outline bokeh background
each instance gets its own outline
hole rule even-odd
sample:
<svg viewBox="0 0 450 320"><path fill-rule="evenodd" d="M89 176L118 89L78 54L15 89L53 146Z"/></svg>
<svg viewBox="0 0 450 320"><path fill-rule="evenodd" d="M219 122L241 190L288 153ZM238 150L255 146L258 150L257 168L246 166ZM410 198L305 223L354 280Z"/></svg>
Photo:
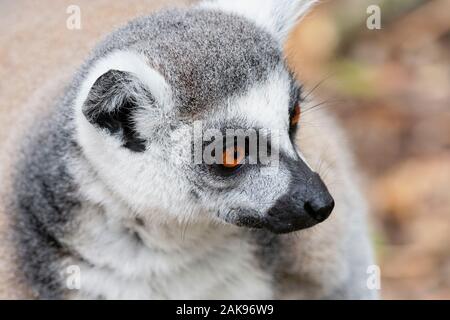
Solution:
<svg viewBox="0 0 450 320"><path fill-rule="evenodd" d="M388 299L450 299L450 0L322 0L315 10L298 25L285 48L290 62L304 84L306 91L312 90L320 105L336 115L346 130L356 156L357 164L364 178L364 187L371 209L372 233L382 274L382 297ZM196 1L180 0L94 0L0 0L0 124L1 164L11 161L5 151L6 143L13 144L11 137L26 113L26 102L46 98L32 93L38 89L47 86L49 81L57 82L70 76L99 39L134 16L146 14L163 6ZM81 10L82 30L70 30L66 29L67 7L72 4L79 5ZM374 4L381 7L381 30L370 30L366 27L367 7ZM0 247L0 273L12 275L13 266L4 258L12 255L7 245ZM0 296L13 298L21 295L10 290L14 279L8 279L9 283L3 291L0 284ZM4 235L7 228L7 217L0 211L0 242L5 243ZM6 179L0 170L0 181Z"/></svg>
<svg viewBox="0 0 450 320"><path fill-rule="evenodd" d="M320 106L336 114L347 131L360 168L364 175L366 194L370 203L373 234L382 275L382 296L386 299L450 299L450 0L336 0L323 2L299 26L292 36L287 46L287 52L291 62L306 85L324 104ZM381 9L381 30L369 30L366 25L367 7L376 3Z"/></svg>

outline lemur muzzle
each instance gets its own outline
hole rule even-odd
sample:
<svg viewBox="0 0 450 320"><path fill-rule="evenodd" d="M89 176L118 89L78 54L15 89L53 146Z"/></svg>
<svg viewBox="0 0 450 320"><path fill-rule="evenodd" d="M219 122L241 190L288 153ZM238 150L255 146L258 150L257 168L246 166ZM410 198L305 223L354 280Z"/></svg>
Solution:
<svg viewBox="0 0 450 320"><path fill-rule="evenodd" d="M268 211L264 219L264 227L275 233L287 233L311 227L327 219L333 210L335 203L327 188L318 174L311 171L303 161L299 159L294 161L289 161L289 167L292 174L291 182L287 193L279 198L273 206Z"/></svg>

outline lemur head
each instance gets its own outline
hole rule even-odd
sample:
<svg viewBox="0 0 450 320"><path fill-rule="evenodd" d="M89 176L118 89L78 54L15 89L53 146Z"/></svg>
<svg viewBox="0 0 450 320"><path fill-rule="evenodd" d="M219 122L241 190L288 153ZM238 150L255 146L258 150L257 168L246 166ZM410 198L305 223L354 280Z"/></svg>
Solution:
<svg viewBox="0 0 450 320"><path fill-rule="evenodd" d="M310 227L327 219L335 203L319 176L310 169L294 142L302 99L301 88L285 64L282 46L289 30L314 2L307 0L220 0L206 2L189 9L165 11L133 21L108 37L95 51L80 73L79 86L75 103L78 142L100 181L136 215L164 221L188 221L197 223L217 221L254 228L265 228L276 233L284 233Z"/></svg>

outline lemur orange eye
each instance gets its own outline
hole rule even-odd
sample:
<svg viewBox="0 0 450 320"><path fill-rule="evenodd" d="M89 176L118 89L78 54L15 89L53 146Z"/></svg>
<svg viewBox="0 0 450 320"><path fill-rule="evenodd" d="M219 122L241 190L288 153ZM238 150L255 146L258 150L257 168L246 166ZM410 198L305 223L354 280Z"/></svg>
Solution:
<svg viewBox="0 0 450 320"><path fill-rule="evenodd" d="M243 148L236 146L232 146L224 150L223 155L223 165L224 167L232 169L238 167L243 161L245 157L245 150L243 150Z"/></svg>
<svg viewBox="0 0 450 320"><path fill-rule="evenodd" d="M292 116L290 121L290 125L293 126L297 125L300 119L301 112L300 105L299 106L298 102L294 108Z"/></svg>

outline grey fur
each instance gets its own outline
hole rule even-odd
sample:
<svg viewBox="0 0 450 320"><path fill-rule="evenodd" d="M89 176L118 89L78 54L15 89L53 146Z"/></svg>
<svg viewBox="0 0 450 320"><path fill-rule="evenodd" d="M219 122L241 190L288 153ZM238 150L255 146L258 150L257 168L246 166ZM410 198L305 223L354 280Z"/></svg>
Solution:
<svg viewBox="0 0 450 320"><path fill-rule="evenodd" d="M148 17L138 18L111 34L97 47L77 78L80 80L97 60L115 50L127 48L143 53L148 57L151 65L163 74L175 91L176 103L181 113L191 115L196 111L218 105L220 101L239 92L244 92L250 84L264 80L273 68L283 62L281 47L272 36L244 18L215 11L197 9L185 10L180 9L160 12Z"/></svg>
<svg viewBox="0 0 450 320"><path fill-rule="evenodd" d="M75 211L80 205L77 194L77 187L73 178L69 173L65 159L69 155L79 154L79 150L73 141L72 135L74 131L73 125L66 113L59 109L51 118L43 120L29 131L33 133L24 144L15 175L14 193L16 197L13 202L13 208L16 230L19 263L25 276L32 286L36 295L45 298L62 298L61 278L58 271L60 259L67 254L67 250L62 247L58 240L62 236L68 232ZM67 103L67 99L63 99L58 106L63 106Z"/></svg>

